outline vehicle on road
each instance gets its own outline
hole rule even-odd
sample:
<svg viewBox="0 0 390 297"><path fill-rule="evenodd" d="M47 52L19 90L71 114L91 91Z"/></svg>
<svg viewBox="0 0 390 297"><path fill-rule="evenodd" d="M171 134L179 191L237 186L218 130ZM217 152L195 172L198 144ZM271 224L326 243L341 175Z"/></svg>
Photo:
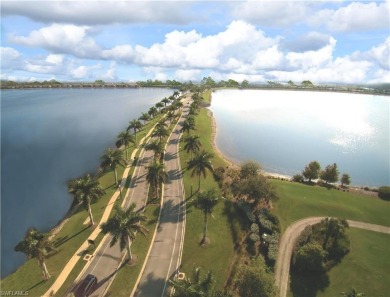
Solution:
<svg viewBox="0 0 390 297"><path fill-rule="evenodd" d="M76 289L75 292L75 297L85 297L90 295L96 289L97 285L97 277L91 274L88 274L86 277Z"/></svg>

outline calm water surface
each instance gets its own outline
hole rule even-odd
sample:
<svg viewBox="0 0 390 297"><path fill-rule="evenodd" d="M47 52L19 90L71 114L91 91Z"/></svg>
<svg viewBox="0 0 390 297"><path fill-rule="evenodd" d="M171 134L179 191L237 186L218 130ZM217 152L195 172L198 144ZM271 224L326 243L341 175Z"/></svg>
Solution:
<svg viewBox="0 0 390 297"><path fill-rule="evenodd" d="M129 121L139 116L164 97L172 95L173 91L166 89L37 89L33 90L1 90L1 276L3 277L15 270L24 260L24 254L14 252L14 247L23 237L27 229L32 226L42 230L47 230L52 227L66 214L72 200L67 191L66 182L70 179L78 177L87 172L95 173L100 163L99 159L106 149L114 144L117 134L126 128Z"/></svg>
<svg viewBox="0 0 390 297"><path fill-rule="evenodd" d="M282 174L292 175L300 172L311 160L318 160L323 167L329 164L337 163L340 173L347 173L351 176L352 184L374 186L389 185L389 109L390 97L382 96L321 92L258 90L221 90L213 93L211 109L215 117L218 129L216 139L217 145L222 153L233 160L240 162L249 159L259 161L265 171Z"/></svg>

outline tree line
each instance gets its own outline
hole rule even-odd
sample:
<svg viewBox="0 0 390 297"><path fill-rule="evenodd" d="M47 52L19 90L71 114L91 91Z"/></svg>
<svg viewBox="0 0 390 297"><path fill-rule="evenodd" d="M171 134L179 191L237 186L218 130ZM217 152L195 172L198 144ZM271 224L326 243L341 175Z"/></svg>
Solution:
<svg viewBox="0 0 390 297"><path fill-rule="evenodd" d="M351 179L348 173L343 173L339 180L339 171L336 163L328 165L321 171L321 165L316 161L312 161L307 165L306 165L301 174L297 174L292 177L292 180L296 182L303 182L307 181L308 183L312 183L312 180L320 179L320 180L324 181L326 185L340 181L342 186L347 186L351 183Z"/></svg>

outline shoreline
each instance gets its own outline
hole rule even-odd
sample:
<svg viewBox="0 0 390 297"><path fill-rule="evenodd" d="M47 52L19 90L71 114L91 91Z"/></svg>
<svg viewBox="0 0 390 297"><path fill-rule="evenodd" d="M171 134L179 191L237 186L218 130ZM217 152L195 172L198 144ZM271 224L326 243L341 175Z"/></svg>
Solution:
<svg viewBox="0 0 390 297"><path fill-rule="evenodd" d="M207 114L211 120L212 131L211 138L211 142L214 152L230 166L237 169L241 166L238 162L233 160L221 152L216 143L217 127L216 121L212 111L207 107ZM362 194L373 196L373 194L377 195L377 193L371 189L376 189L377 191L378 187L359 185L350 185L345 189L355 192L364 193ZM292 181L292 176L287 175L283 174L275 173L268 172L261 169L261 174L267 177L287 181ZM209 108L211 105L213 90L211 90ZM336 187L342 187L337 182ZM367 187L370 190L366 190Z"/></svg>

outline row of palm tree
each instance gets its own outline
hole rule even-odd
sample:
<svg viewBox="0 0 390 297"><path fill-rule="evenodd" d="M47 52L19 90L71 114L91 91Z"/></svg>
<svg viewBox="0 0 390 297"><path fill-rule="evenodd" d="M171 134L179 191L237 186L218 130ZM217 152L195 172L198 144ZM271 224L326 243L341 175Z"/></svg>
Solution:
<svg viewBox="0 0 390 297"><path fill-rule="evenodd" d="M160 104L150 108L148 113L142 113L139 119L132 120L125 131L119 133L116 142L117 150L109 148L101 158L101 166L103 170L113 170L116 185L118 182L117 172L116 170L118 166L125 166L128 160L128 149L131 144L136 145L137 141L137 133L142 127L141 119L145 124L159 113L158 108L166 107L169 102L175 102L175 108L183 106L179 100L179 93L176 91L169 101L165 100ZM141 223L147 219L143 213L135 210L136 205L132 204L127 210L119 207L116 208L116 214L105 223L101 225L102 233L112 235L110 246L115 245L118 241L121 251L126 248L128 253L129 260L132 260L131 244L135 239L137 232L145 235L148 231ZM44 280L48 280L50 277L45 261L48 256L56 252L55 248L49 237L49 233L40 233L36 228L30 228L27 232L23 240L18 243L15 247L15 251L24 253L28 259L35 258L37 259L43 275ZM68 192L72 194L74 198L72 205L74 207L82 205L88 213L90 221L90 226L95 225L91 208L91 203L95 202L105 194L104 190L97 179L92 177L89 173L81 177L68 182ZM148 168L147 179L149 183L154 185L156 197L158 192L158 185L165 180L166 174L163 169L163 165L155 161ZM161 138L167 135L162 126L154 132L154 136ZM127 157L123 160L123 153L119 148L123 146ZM168 119L172 121L173 117L171 114ZM129 132L133 129L133 135ZM162 153L163 149L158 152Z"/></svg>

